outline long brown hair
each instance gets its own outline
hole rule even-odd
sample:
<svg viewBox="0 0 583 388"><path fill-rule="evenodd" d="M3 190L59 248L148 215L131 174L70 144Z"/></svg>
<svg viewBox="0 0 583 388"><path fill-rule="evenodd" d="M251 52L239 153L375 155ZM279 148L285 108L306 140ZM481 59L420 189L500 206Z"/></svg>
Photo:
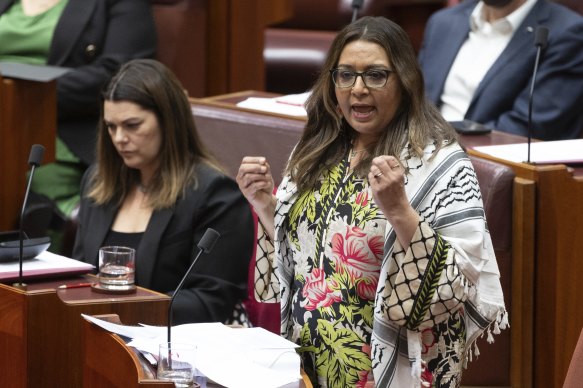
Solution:
<svg viewBox="0 0 583 388"><path fill-rule="evenodd" d="M397 77L402 93L401 102L393 118L379 140L354 170L361 176L365 176L370 167L373 157L381 155L393 155L399 158L404 147L409 143L413 155L421 156L424 148L432 142L436 144L437 153L444 143L451 143L457 141L457 135L453 129L441 116L437 109L425 99L424 82L414 49L407 34L395 23L383 17L364 17L342 29L334 40L328 53L323 69L315 83L306 104L308 119L302 136L291 156L285 171L301 190L313 188L321 176L346 155L356 134L343 117L338 114L335 86L328 71L338 66L339 58L345 46L353 41L362 40L377 44L385 50L391 62L393 72L390 77Z"/></svg>
<svg viewBox="0 0 583 388"><path fill-rule="evenodd" d="M152 179L149 190L149 203L154 209L171 208L187 187L196 185L196 164L205 164L222 172L217 162L202 143L198 135L188 99L179 81L169 69L159 62L149 59L138 59L130 61L123 65L106 86L102 94L102 110L104 101L128 101L154 113L157 117L162 136L161 148L159 154L159 167ZM133 186L139 183L139 171L126 166L114 146L104 122L102 113L98 127L97 144L97 165L91 178L91 184L88 196L101 205L114 201L119 205L127 195Z"/></svg>

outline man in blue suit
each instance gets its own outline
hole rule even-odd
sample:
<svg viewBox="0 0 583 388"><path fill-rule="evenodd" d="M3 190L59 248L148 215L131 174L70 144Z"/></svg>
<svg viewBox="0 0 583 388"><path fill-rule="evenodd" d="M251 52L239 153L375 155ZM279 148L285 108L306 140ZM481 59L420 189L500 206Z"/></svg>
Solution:
<svg viewBox="0 0 583 388"><path fill-rule="evenodd" d="M548 45L542 54L536 79L536 85L532 109L532 123L533 137L545 140L555 140L575 138L583 132L583 17L560 5L542 0L465 0L459 5L438 11L428 21L419 58L424 73L427 96L438 106L446 119L452 121L468 119L498 130L524 136L528 135L528 114L529 96L534 64L537 50L534 44L534 32L539 25L549 27Z"/></svg>

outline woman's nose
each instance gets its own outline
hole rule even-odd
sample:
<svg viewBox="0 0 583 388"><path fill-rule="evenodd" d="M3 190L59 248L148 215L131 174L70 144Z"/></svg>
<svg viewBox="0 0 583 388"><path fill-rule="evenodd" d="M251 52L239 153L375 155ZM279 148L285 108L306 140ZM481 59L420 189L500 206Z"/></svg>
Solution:
<svg viewBox="0 0 583 388"><path fill-rule="evenodd" d="M127 137L124 130L119 129L115 129L111 135L112 139L114 143L123 143L127 141Z"/></svg>
<svg viewBox="0 0 583 388"><path fill-rule="evenodd" d="M365 91L368 92L368 88L366 85L362 74L358 74L355 81L354 85L352 87L352 92L358 94L365 92Z"/></svg>

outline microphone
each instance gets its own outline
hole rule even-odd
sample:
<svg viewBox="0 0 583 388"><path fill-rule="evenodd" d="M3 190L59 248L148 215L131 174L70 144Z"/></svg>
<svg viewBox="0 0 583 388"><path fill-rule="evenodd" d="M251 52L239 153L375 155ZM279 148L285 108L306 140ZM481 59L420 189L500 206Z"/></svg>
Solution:
<svg viewBox="0 0 583 388"><path fill-rule="evenodd" d="M532 79L529 96L528 109L528 117L527 128L528 132L527 147L527 163L531 163L530 159L531 149L531 140L533 136L532 121L532 112L533 98L535 85L535 81L539 63L542 52L546 49L548 42L549 27L541 26L537 26L535 33L535 38L534 43L537 49Z"/></svg>
<svg viewBox="0 0 583 388"><path fill-rule="evenodd" d="M168 319L167 338L167 342L170 343L171 341L172 313L172 306L174 301L177 294L181 289L187 277L193 268L195 264L203 252L208 253L212 250L215 244L220 237L220 234L215 230L211 228L208 228L202 237L197 245L199 250L196 256L180 282L173 294L171 298L168 310Z"/></svg>
<svg viewBox="0 0 583 388"><path fill-rule="evenodd" d="M19 282L13 284L14 287L22 289L26 289L26 285L23 281L23 241L24 237L23 222L25 210L32 181L34 173L36 167L40 166L45 150L44 146L35 143L31 148L28 163L31 167L28 182L27 184L23 203L20 216L19 229Z"/></svg>
<svg viewBox="0 0 583 388"><path fill-rule="evenodd" d="M364 0L353 0L352 3L353 12L352 17L352 22L354 22L358 17L358 12L361 7L362 7Z"/></svg>

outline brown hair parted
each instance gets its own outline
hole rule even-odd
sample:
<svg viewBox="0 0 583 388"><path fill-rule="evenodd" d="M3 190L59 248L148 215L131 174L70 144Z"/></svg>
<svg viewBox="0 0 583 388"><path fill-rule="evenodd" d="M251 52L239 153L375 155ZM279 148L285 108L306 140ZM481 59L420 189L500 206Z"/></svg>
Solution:
<svg viewBox="0 0 583 388"><path fill-rule="evenodd" d="M130 61L123 65L106 86L102 94L102 112L104 101L126 101L134 103L156 115L161 130L162 142L158 157L160 161L158 170L153 177L149 189L149 204L155 209L170 208L189 186L196 184L196 165L202 163L223 172L215 159L202 143L198 135L187 96L175 75L165 66L159 62L149 59L139 59ZM97 165L91 178L91 184L88 196L101 206L112 201L120 204L127 195L132 187L139 183L138 171L127 167L116 150L108 133L108 128L104 122L102 113L98 127L97 142Z"/></svg>
<svg viewBox="0 0 583 388"><path fill-rule="evenodd" d="M314 187L321 176L334 165L339 163L347 153L355 136L355 132L338 112L335 86L329 71L337 66L344 47L353 41L362 40L377 44L385 50L392 66L393 76L397 77L402 93L401 103L393 118L379 140L354 170L361 176L365 176L374 157L381 155L392 155L399 157L404 147L409 143L411 151L414 155L421 156L423 150L429 143L435 143L438 151L444 143L451 143L457 141L457 135L453 129L442 117L436 108L425 99L424 82L414 49L407 34L395 23L383 17L364 17L345 27L334 40L329 51L323 68L312 89L306 105L308 119L302 136L291 156L285 171L297 185L300 191Z"/></svg>

